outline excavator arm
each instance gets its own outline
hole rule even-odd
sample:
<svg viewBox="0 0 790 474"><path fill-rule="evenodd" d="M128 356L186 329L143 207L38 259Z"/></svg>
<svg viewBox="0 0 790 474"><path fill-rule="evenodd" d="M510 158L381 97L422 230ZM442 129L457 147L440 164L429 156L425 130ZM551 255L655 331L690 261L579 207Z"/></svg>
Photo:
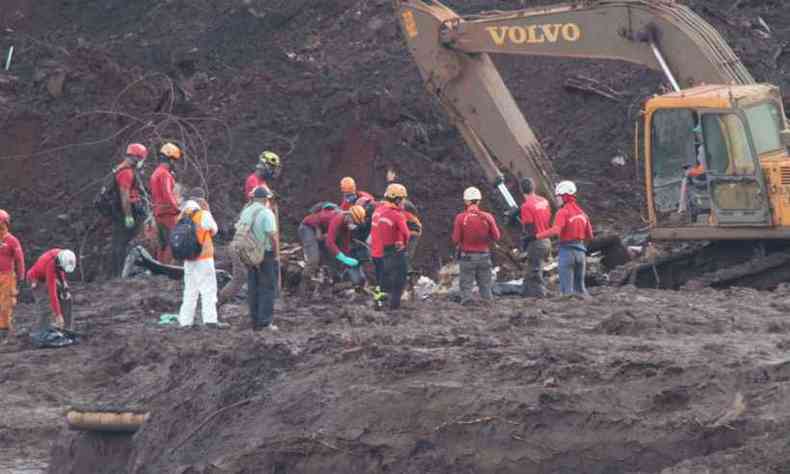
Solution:
<svg viewBox="0 0 790 474"><path fill-rule="evenodd" d="M436 97L460 132L487 176L500 190L509 206L517 206L506 188L498 164L505 167L518 177L531 176L536 182L540 193L553 196L553 174L544 150L526 121L488 53L514 54L582 58L599 58L623 60L661 71L676 90L703 83L732 84L752 84L754 79L715 29L688 8L669 0L584 1L578 4L491 13L463 18L437 0L393 0L407 45L417 64L428 91Z"/></svg>

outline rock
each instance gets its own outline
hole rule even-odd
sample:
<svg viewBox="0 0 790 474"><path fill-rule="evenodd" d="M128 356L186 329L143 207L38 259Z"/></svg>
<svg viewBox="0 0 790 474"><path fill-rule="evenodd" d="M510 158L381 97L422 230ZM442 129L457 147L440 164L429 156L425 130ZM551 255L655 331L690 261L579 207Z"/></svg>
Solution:
<svg viewBox="0 0 790 474"><path fill-rule="evenodd" d="M54 98L59 98L63 95L64 91L64 84L66 77L65 71L58 71L49 77L47 84L47 89L50 95Z"/></svg>
<svg viewBox="0 0 790 474"><path fill-rule="evenodd" d="M368 22L368 28L374 31L378 31L379 30L386 24L384 20L380 18L377 17L372 19Z"/></svg>

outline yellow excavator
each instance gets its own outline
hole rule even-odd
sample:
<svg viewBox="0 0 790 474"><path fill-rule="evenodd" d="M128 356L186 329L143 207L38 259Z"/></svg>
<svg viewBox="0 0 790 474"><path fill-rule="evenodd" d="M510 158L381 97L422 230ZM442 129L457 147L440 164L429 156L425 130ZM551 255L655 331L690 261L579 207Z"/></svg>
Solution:
<svg viewBox="0 0 790 474"><path fill-rule="evenodd" d="M710 284L735 281L747 274L764 272L790 261L790 253L769 254L768 248L785 249L790 237L790 134L779 88L757 83L714 27L687 7L670 0L590 0L577 3L509 11L496 11L463 17L436 0L393 0L407 46L418 66L427 90L439 101L491 181L511 208L518 206L506 185L500 165L517 177L532 176L542 195L553 196L553 175L545 153L490 58L490 53L622 60L662 72L673 91L647 99L638 126L635 158L643 160L650 239L660 241L703 241L721 245L705 245L658 262L668 277L660 283L655 261L651 262L652 272L644 272L645 286L679 287L693 276ZM722 267L741 265L724 279ZM690 178L692 168L705 171ZM755 264L754 255L764 260Z"/></svg>

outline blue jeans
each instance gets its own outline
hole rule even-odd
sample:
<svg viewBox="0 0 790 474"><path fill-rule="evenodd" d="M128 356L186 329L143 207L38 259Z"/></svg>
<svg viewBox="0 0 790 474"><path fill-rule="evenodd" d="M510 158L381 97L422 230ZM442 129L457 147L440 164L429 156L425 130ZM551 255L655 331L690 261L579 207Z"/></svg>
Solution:
<svg viewBox="0 0 790 474"><path fill-rule="evenodd" d="M248 270L248 303L253 326L253 330L259 330L272 324L274 309L274 302L276 298L279 285L278 281L279 269L279 265L272 251L267 251L263 261L258 267L250 267Z"/></svg>
<svg viewBox="0 0 790 474"><path fill-rule="evenodd" d="M585 285L586 259L586 248L583 244L576 242L570 242L568 243L560 243L559 250L559 268L560 290L563 295L568 295L575 294L586 295L587 291Z"/></svg>

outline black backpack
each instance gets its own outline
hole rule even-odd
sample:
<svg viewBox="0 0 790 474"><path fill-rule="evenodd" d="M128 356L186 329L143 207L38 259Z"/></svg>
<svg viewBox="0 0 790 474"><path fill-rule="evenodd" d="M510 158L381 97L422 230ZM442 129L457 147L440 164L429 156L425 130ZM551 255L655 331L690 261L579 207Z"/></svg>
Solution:
<svg viewBox="0 0 790 474"><path fill-rule="evenodd" d="M110 174L104 179L101 189L94 199L94 206L99 213L105 217L114 217L120 215L121 211L120 200L120 195L115 176L118 169L114 168Z"/></svg>
<svg viewBox="0 0 790 474"><path fill-rule="evenodd" d="M190 215L186 215L179 220L170 235L169 242L173 256L179 260L194 260L201 254L202 247L197 238L197 228Z"/></svg>

